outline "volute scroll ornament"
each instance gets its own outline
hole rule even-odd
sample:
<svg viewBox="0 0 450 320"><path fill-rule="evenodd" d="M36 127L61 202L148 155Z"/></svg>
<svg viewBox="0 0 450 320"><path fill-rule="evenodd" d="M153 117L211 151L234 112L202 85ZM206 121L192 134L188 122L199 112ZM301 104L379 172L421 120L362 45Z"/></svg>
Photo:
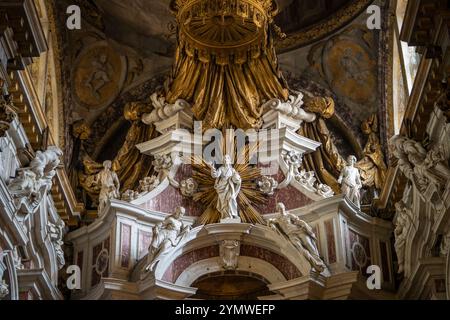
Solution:
<svg viewBox="0 0 450 320"><path fill-rule="evenodd" d="M147 125L151 125L156 123L167 119L173 116L183 110L188 109L192 106L184 100L180 99L176 100L175 103L171 104L166 101L166 98L158 93L153 93L150 98L154 108L152 112L150 113L143 114L142 118L142 122Z"/></svg>
<svg viewBox="0 0 450 320"><path fill-rule="evenodd" d="M290 95L287 102L284 102L280 99L273 99L263 104L263 110L272 110L280 112L280 113L300 122L314 122L317 118L316 114L305 111L303 108L304 103L303 100L304 95L300 92L295 92L294 94Z"/></svg>

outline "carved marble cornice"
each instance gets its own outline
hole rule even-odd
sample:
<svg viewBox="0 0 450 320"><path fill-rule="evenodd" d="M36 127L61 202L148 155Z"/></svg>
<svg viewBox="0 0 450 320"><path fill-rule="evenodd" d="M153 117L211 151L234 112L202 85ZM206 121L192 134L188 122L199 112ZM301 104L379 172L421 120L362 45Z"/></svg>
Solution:
<svg viewBox="0 0 450 320"><path fill-rule="evenodd" d="M5 76L7 90L12 103L17 110L18 118L25 131L31 147L35 150L40 149L45 139L48 144L54 144L53 136L46 137L48 125L45 114L35 89L35 85L28 70L20 70L30 60L25 58L37 57L48 48L44 34L40 23L35 5L32 0L0 1L0 32L1 44L0 49L8 63L1 61L0 70ZM78 215L85 209L78 203L68 181L67 173L62 169L58 169L56 180L57 183L53 184L52 195L59 214L71 225L78 225Z"/></svg>
<svg viewBox="0 0 450 320"><path fill-rule="evenodd" d="M17 68L22 69L24 65L30 61L24 61L23 58L39 57L41 53L47 50L47 43L40 23L35 5L32 0L10 0L10 1L0 1L0 14L1 18L0 27L0 36L8 38L10 52L7 53L12 62L9 62L9 67L15 69ZM4 31L10 30L9 33Z"/></svg>
<svg viewBox="0 0 450 320"><path fill-rule="evenodd" d="M430 126L433 118L436 114L436 107L446 110L445 99L443 99L447 89L441 83L449 80L450 62L450 9L446 1L417 0L408 2L400 37L402 41L407 41L409 46L416 46L418 51L422 53L422 58L417 72L412 91L409 97L400 134L410 137L417 141L434 140L430 135ZM390 203L394 203L401 199L405 185L405 179L401 176L396 168L392 168L388 175L388 181L382 193L379 205L383 209ZM442 133L445 126L440 126Z"/></svg>
<svg viewBox="0 0 450 320"><path fill-rule="evenodd" d="M406 10L406 12L400 36L400 40L407 42L411 46L428 47L432 45L439 29L439 16L444 14L444 13L447 8L447 1L443 0L417 0L415 1L409 1Z"/></svg>

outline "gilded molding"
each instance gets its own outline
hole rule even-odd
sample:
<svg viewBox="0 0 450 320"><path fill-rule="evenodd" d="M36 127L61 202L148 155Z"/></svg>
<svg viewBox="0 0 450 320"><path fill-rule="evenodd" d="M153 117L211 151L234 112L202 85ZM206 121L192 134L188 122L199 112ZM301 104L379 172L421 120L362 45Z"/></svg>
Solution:
<svg viewBox="0 0 450 320"><path fill-rule="evenodd" d="M303 29L289 35L284 39L276 39L275 46L279 54L280 53L287 52L307 45L317 41L331 34L348 24L362 13L374 0L353 0L351 3L333 14L333 17L320 22L306 29Z"/></svg>

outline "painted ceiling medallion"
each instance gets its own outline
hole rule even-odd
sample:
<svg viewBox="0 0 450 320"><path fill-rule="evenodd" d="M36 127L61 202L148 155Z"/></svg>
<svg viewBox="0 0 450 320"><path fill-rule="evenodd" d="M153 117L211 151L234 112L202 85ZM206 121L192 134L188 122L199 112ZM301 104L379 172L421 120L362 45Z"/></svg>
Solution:
<svg viewBox="0 0 450 320"><path fill-rule="evenodd" d="M75 97L81 105L89 109L100 109L111 104L120 93L122 89L126 75L126 60L109 47L106 42L98 42L86 48L79 56L75 64L73 78L73 82Z"/></svg>

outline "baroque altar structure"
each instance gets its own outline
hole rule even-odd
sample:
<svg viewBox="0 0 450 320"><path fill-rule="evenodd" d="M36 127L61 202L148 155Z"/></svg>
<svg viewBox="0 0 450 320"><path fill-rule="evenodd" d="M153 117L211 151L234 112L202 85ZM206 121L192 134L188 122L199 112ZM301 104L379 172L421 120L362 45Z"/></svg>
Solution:
<svg viewBox="0 0 450 320"><path fill-rule="evenodd" d="M236 300L421 299L450 299L450 158L448 69L448 4L444 1L335 0L326 2L278 0L133 0L125 7L120 0L9 0L0 4L0 300L95 300L232 299ZM70 29L60 16L70 4L81 8L81 29ZM380 7L382 30L367 29L368 6ZM81 282L73 289L68 279L74 270Z"/></svg>

